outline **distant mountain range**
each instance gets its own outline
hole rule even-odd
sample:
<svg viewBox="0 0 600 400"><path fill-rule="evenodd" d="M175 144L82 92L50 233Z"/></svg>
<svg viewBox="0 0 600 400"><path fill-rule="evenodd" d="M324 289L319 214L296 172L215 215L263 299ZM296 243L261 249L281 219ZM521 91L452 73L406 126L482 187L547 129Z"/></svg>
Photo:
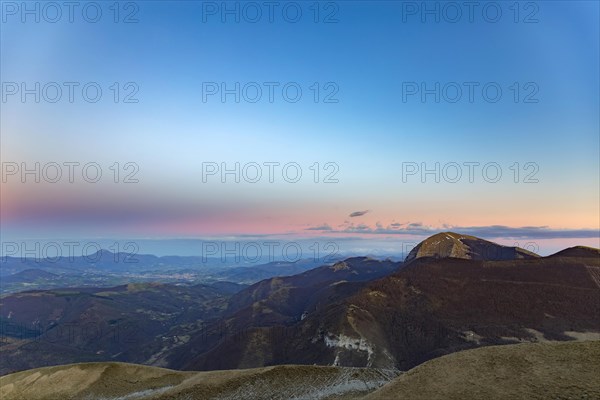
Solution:
<svg viewBox="0 0 600 400"><path fill-rule="evenodd" d="M420 243L403 263L358 256L286 277L271 277L249 286L218 282L209 285L155 284L135 284L110 288L88 288L22 292L1 297L0 312L4 340L0 350L2 373L48 365L85 361L125 361L176 369L199 370L250 368L281 364L309 364L406 370L440 355L483 346L526 342L565 341L600 337L600 258L598 249L579 247L567 249L548 257L542 257L522 249L507 247L474 237L449 232L435 235ZM69 338L68 327L90 327L95 325L105 330L87 328L88 333ZM135 337L125 333L115 340L115 332L135 332Z"/></svg>
<svg viewBox="0 0 600 400"><path fill-rule="evenodd" d="M91 287L123 285L133 281L138 282L156 282L177 284L181 283L190 284L225 282L247 285L272 277L298 274L324 264L323 259L300 259L296 261L248 262L242 260L225 262L220 258L210 258L195 256L169 256L159 257L139 254L134 256L124 253L113 253L107 250L102 250L88 256L45 258L40 259L13 257L0 257L0 295L35 289L52 289L64 287ZM327 261L332 263L342 258L336 256Z"/></svg>

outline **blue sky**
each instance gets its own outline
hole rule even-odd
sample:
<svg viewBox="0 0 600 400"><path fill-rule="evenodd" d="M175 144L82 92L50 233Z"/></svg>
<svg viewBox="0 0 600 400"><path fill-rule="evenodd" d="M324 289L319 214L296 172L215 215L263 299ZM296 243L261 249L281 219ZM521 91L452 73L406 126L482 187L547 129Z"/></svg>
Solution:
<svg viewBox="0 0 600 400"><path fill-rule="evenodd" d="M71 185L24 184L14 178L3 183L3 233L17 237L38 234L170 237L235 234L305 234L307 229L327 224L339 232L352 233L359 224L372 230L394 224L421 224L434 231L447 227L544 227L551 231L587 231L580 242L598 245L599 209L599 4L593 1L519 2L519 22L515 24L513 2L495 2L503 13L497 23L487 22L478 7L470 23L464 7L459 22L435 21L431 15L405 14L415 2L318 2L319 23L313 22L315 2L296 2L303 14L298 23L287 22L277 8L273 24L264 16L257 24L202 13L215 2L135 2L137 23L114 23L109 3L101 3L103 15L98 23L88 23L76 12L73 24L64 18L55 23L21 21L19 12L9 15L3 4L1 76L4 82L96 82L104 89L101 102L90 104L77 97L74 102L21 102L17 94L2 103L2 160L11 162L94 161L106 168L114 162L136 162L140 183L126 186L104 181L93 186L81 181ZM316 184L307 178L294 185L280 180L255 184L201 180L202 162L298 162L306 178L314 162L337 164L339 184ZM402 163L471 162L500 164L504 178L492 184L480 178L473 183L423 182L416 176L402 182ZM254 82L295 83L304 90L301 101L287 103L278 91L273 104L264 97L257 104L212 96L203 102L202 89L205 82L226 83L227 87ZM466 91L457 103L413 96L403 103L402 89L407 82L427 85L476 82L474 102L466 101ZM136 85L138 103L112 103L112 84L131 82ZM491 81L503 89L502 98L496 103L485 101L479 89ZM314 102L312 86L316 81L321 99L335 87L337 103ZM538 183L523 184L526 162L536 163ZM521 181L515 184L510 166L519 163ZM358 220L347 218L356 210L370 210ZM522 99L534 90L537 103L524 103ZM321 22L332 11L338 23ZM513 100L515 81L520 93L519 103ZM119 20L135 8L121 9ZM524 23L527 17L538 19L538 23ZM442 9L447 3L428 2Z"/></svg>

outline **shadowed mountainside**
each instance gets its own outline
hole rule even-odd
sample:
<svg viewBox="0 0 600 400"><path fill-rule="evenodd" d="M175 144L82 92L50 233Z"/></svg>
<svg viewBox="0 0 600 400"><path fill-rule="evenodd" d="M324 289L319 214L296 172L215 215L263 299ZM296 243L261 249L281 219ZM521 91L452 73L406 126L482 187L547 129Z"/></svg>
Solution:
<svg viewBox="0 0 600 400"><path fill-rule="evenodd" d="M164 366L179 368L209 370L215 369L248 368L260 365L284 364L288 361L306 364L330 364L317 357L311 352L301 355L305 346L295 347L286 341L296 335L295 326L309 315L331 304L339 302L360 290L371 280L387 275L401 268L403 264L387 260L381 261L365 257L356 257L328 266L320 267L295 276L268 279L251 286L233 296L229 302L228 310L224 317L210 323L187 344L181 346L166 356ZM308 357L301 362L297 361L304 356Z"/></svg>
<svg viewBox="0 0 600 400"><path fill-rule="evenodd" d="M203 285L181 286L160 284L132 284L110 288L77 288L43 291L30 291L5 296L0 299L0 325L1 331L0 352L0 373L4 374L18 370L73 362L117 360L144 363L156 353L190 339L183 332L195 329L205 319L217 317L225 308L228 292L212 287Z"/></svg>
<svg viewBox="0 0 600 400"><path fill-rule="evenodd" d="M316 364L407 369L433 358L460 350L490 345L557 340L563 341L596 337L600 332L600 286L595 279L600 269L600 260L592 250L581 257L565 257L559 256L522 258L521 254L514 254L514 259L489 261L455 258L419 257L385 277L356 285L351 282L333 283L320 291L310 290L306 293L281 291L277 281L262 282L237 294L242 305L253 304L240 310L224 322L218 336L214 328L206 331L206 337L195 339L175 350L167 366L196 370L246 368L277 364ZM315 307L306 307L298 321L301 307L293 307L304 299L322 298Z"/></svg>

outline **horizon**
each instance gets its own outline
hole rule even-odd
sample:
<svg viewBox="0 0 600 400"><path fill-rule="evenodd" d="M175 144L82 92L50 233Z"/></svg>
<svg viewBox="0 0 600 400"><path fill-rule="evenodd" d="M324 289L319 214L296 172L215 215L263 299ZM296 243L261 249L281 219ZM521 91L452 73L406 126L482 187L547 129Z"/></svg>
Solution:
<svg viewBox="0 0 600 400"><path fill-rule="evenodd" d="M271 261L293 261L337 256L342 257L370 256L379 258L392 257L406 257L415 246L424 240L439 233L452 232L461 235L467 235L459 231L438 231L428 235L399 238L358 238L353 236L341 237L331 236L327 237L321 236L307 238L287 237L279 235L272 235L229 237L165 238L160 239L144 238L58 238L49 239L33 238L3 240L0 250L0 257L26 258L41 259L46 258L87 256L101 250L117 253L137 255L150 255L158 257L198 257L234 259L259 257ZM591 245L581 238L532 240L528 238L493 238L478 237L478 238L509 247L519 247L544 257L572 247L580 246L600 248L597 239L591 238ZM282 247L287 247L288 251L283 252ZM292 255L288 254L292 246Z"/></svg>

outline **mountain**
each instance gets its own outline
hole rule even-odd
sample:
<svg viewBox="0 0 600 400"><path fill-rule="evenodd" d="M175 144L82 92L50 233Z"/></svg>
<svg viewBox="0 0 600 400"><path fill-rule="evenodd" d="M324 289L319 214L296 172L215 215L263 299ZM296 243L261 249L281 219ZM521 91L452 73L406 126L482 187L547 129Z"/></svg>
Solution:
<svg viewBox="0 0 600 400"><path fill-rule="evenodd" d="M515 251L512 258L500 260L480 260L451 257L419 257L382 273L380 277L370 276L369 280L356 282L332 279L317 279L318 275L332 276L335 269L347 277L366 260L354 259L291 277L267 280L254 285L232 297L228 307L228 316L207 327L202 334L176 349L164 359L167 366L192 370L246 368L277 364L310 364L408 369L433 358L461 350L485 346L526 342L565 341L600 337L600 283L595 279L600 269L600 259L590 252L588 257L539 257ZM485 240L463 239L474 250ZM376 270L380 264L373 263L371 267ZM323 283L314 285L312 279Z"/></svg>
<svg viewBox="0 0 600 400"><path fill-rule="evenodd" d="M340 304L332 305L306 321L314 338L336 347L337 365L392 367L407 369L435 357L468 348L490 345L516 343L527 341L570 340L589 337L600 338L600 287L594 277L600 267L598 258L589 258L583 263L577 260L546 258L500 261L481 261L450 258L444 259L421 258L414 261L398 272L382 279L371 282L363 289ZM337 320L327 319L331 314L339 316ZM353 347L345 343L359 344Z"/></svg>
<svg viewBox="0 0 600 400"><path fill-rule="evenodd" d="M406 263L422 257L445 258L458 258L476 260L502 260L525 259L538 258L538 255L527 250L516 247L503 246L489 241L472 236L459 234L451 232L443 232L432 236L424 240L411 250L405 260Z"/></svg>
<svg viewBox="0 0 600 400"><path fill-rule="evenodd" d="M179 368L204 370L242 368L292 362L297 359L289 354L296 352L287 348L290 344L285 341L285 337L293 331L298 323L321 308L345 299L358 291L370 281L391 274L403 265L387 260L383 261L362 257L354 257L330 266L326 265L294 276L267 279L251 286L230 298L227 311L222 317L208 324L188 343L166 355L163 366ZM319 364L329 364L321 360L314 360Z"/></svg>
<svg viewBox="0 0 600 400"><path fill-rule="evenodd" d="M269 263L252 266L247 266L228 268L221 271L214 276L218 279L245 284L251 284L274 277L296 275L323 265L321 260L307 259L303 259L293 262L274 261Z"/></svg>
<svg viewBox="0 0 600 400"><path fill-rule="evenodd" d="M0 377L0 397L5 400L18 399L38 400L53 399L73 400L78 399L138 399L142 400L193 399L237 399L258 400L267 399L278 400L301 399L342 399L358 398L382 386L397 376L397 371L369 369L310 366L281 366L247 370L200 372L184 372L132 364L116 363L85 363L35 369Z"/></svg>
<svg viewBox="0 0 600 400"><path fill-rule="evenodd" d="M381 261L366 257L354 257L336 263L330 266L328 265L313 269L293 276L272 278L261 281L240 292L229 301L229 310L238 310L268 299L273 296L277 297L277 306L281 305L282 292L291 295L293 291L297 298L307 299L314 296L319 289L329 286L337 282L354 282L367 281L384 276L399 268L402 264L389 261ZM300 290L306 293L303 294L295 293Z"/></svg>
<svg viewBox="0 0 600 400"><path fill-rule="evenodd" d="M383 400L404 398L414 400L455 400L483 398L493 400L516 399L600 399L600 381L597 376L600 369L600 340L581 343L573 342L495 346L459 352L429 361L401 375L393 381L367 396L363 400Z"/></svg>

